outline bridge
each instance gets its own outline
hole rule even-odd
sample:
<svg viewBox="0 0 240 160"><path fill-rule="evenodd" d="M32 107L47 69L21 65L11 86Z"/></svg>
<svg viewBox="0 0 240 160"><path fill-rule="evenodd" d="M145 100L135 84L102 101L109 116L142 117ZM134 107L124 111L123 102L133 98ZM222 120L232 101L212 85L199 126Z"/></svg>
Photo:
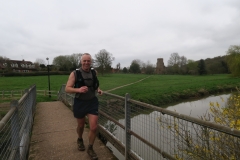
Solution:
<svg viewBox="0 0 240 160"><path fill-rule="evenodd" d="M119 159L134 159L159 160L172 159L174 160L187 159L240 159L239 146L240 148L240 131L224 126L219 125L211 122L181 114L159 107L133 100L128 93L123 97L105 92L102 96L98 96L100 105L99 112L99 122L98 126L99 132L99 138L95 141L94 148L100 159L117 159L105 145L111 146L112 151L116 150L123 156ZM33 160L38 159L90 159L86 153L77 150L76 137L76 121L73 117L71 109L73 102L73 95L65 93L64 84L58 94L58 101L52 102L43 102L36 104L36 86L30 87L19 101L11 102L11 108L0 122L0 143L1 141L0 159L29 159ZM87 127L84 133L85 139L85 144L87 144Z"/></svg>
<svg viewBox="0 0 240 160"><path fill-rule="evenodd" d="M53 102L41 102L37 104L34 118L32 136L30 141L30 145L29 158L31 160L38 159L36 160L43 159L43 160L50 159L54 160L57 159L64 159L75 160L79 159L86 160L90 159L86 151L78 151L77 146L77 137L76 128L77 124L75 119L73 116L72 112L66 105L59 101ZM114 157L110 150L97 138L94 145L94 148L99 158L105 160L112 160ZM83 134L85 145L89 144L88 143L88 128L85 128L84 134Z"/></svg>

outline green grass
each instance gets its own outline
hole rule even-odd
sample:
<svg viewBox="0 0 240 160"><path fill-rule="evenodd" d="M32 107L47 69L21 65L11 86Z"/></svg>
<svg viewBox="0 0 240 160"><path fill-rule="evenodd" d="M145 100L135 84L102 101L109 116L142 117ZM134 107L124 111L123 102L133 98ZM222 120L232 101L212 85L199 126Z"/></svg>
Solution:
<svg viewBox="0 0 240 160"><path fill-rule="evenodd" d="M34 84L36 84L37 90L48 90L48 77L46 76L29 76L27 77L0 77L0 83L1 85L0 90L20 90L28 88ZM62 84L65 84L68 78L68 76L66 75L51 75L50 78L50 84L51 90L59 90Z"/></svg>
<svg viewBox="0 0 240 160"><path fill-rule="evenodd" d="M151 76L143 74L109 74L103 76L99 75L98 77L100 82L100 88L105 91L124 85L138 81L144 78L147 78L140 82L111 91L110 93L116 94L121 96L125 96L126 92L130 94L132 99L138 100L144 102L156 105L160 105L185 99L192 97L197 97L220 92L232 90L237 86L240 87L240 78L233 78L226 74L218 75L196 76L170 75L151 75ZM33 76L31 77L0 77L0 91L5 90L22 90L28 88L34 84L36 84L37 90L48 90L48 76ZM62 85L66 83L68 79L68 75L51 75L50 78L51 90L59 91ZM36 101L50 101L55 99L51 98L45 96L38 96Z"/></svg>
<svg viewBox="0 0 240 160"><path fill-rule="evenodd" d="M220 75L198 76L192 76L170 75L152 75L152 76L139 83L112 91L111 93L123 96L127 93L131 94L131 98L137 100L151 104L158 105L166 104L168 103L175 102L193 97L199 97L226 91L235 90L236 86L240 87L240 78L233 78L228 75Z"/></svg>
<svg viewBox="0 0 240 160"><path fill-rule="evenodd" d="M1 86L0 87L0 91L5 90L20 90L25 89L33 85L34 84L36 84L37 90L48 90L48 77L46 76L34 76L30 77L0 77L0 82ZM127 74L108 74L103 76L99 75L98 77L100 82L101 87L103 90L107 90L123 85L137 81L148 76L149 75ZM51 90L57 90L57 91L61 88L62 84L66 84L66 83L68 79L68 75L51 75L50 78L50 86Z"/></svg>

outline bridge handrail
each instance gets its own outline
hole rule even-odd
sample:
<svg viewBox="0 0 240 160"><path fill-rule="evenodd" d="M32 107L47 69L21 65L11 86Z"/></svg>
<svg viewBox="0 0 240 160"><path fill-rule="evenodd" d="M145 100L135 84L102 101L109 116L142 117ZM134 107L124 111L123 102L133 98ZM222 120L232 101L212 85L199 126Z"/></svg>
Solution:
<svg viewBox="0 0 240 160"><path fill-rule="evenodd" d="M34 85L28 89L26 89L23 95L19 100L15 100L11 101L10 107L12 107L10 109L5 116L1 119L0 124L0 140L1 144L0 149L0 159L10 159L8 160L17 159L27 159L27 156L30 139L31 129L32 131L33 115L35 110L36 102L36 86Z"/></svg>
<svg viewBox="0 0 240 160"><path fill-rule="evenodd" d="M13 98L18 99L22 97L25 92L24 90L1 90L0 93L0 98ZM56 90L36 90L37 95L48 96L50 95L55 97L56 96L58 95L58 91Z"/></svg>
<svg viewBox="0 0 240 160"><path fill-rule="evenodd" d="M200 156L192 153L188 155L186 152L189 144L193 148L200 144L208 145L209 148L213 147L213 155L207 152L205 154L207 155L200 155L202 159L208 159L212 156L216 156L221 155L232 157L233 152L238 154L238 148L231 146L233 148L222 150L215 146L217 142L213 140L214 136L228 137L233 142L239 144L240 131L232 128L189 116L175 112L156 106L130 99L128 94L124 97L105 92L102 96L98 96L100 105L99 112L99 131L105 140L112 143L126 159L153 159L153 157L143 157L151 155L152 152L156 155L160 154L163 157L167 159L186 159L192 156ZM59 93L59 99L71 107L73 103L74 95L65 93L65 85L63 85ZM145 121L141 122L137 121L133 123L135 116L136 118L143 116L145 112L153 117L150 123ZM155 131L157 133L146 132L153 135L158 138L153 140L151 136L146 137L146 133L142 133L137 129L145 127ZM148 148L150 148L154 151L147 151L146 155L137 147L132 144L133 139L138 143ZM230 149L234 151L229 152ZM194 146L190 143L194 143ZM185 154L183 148L185 148Z"/></svg>

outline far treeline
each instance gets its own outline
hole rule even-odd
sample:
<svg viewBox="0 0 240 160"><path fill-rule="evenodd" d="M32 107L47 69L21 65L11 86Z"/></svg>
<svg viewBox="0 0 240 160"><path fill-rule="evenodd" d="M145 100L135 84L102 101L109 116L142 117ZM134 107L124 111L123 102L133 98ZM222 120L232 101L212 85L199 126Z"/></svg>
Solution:
<svg viewBox="0 0 240 160"><path fill-rule="evenodd" d="M229 47L225 56L220 56L212 58L202 59L196 61L188 59L184 56L181 56L177 53L172 53L169 58L167 66L163 66L161 74L165 74L194 75L219 74L231 74L236 77L240 75L240 45L233 45ZM144 62L138 59L134 59L131 63L129 67L121 68L121 64L119 63L114 67L112 67L112 63L115 59L111 53L104 49L101 49L93 58L93 62L92 66L102 75L112 73L128 73L139 74L137 73L146 74L156 74L156 65L149 62ZM37 59L34 63L36 68L36 72L32 73L13 73L9 66L6 71L5 69L4 73L0 73L5 76L12 76L19 75L23 76L28 75L43 75L47 74L48 66L51 75L64 74L68 74L80 66L79 61L83 53L76 53L71 55L61 55L54 58L52 65L46 65L45 61L41 59ZM0 61L5 60L9 60L8 58L0 56Z"/></svg>

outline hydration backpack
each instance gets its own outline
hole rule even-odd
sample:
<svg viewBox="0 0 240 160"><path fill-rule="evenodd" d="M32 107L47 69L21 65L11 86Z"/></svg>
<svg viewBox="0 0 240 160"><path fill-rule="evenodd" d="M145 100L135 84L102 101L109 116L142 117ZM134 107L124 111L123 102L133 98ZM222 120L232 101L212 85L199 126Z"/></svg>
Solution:
<svg viewBox="0 0 240 160"><path fill-rule="evenodd" d="M74 72L75 77L75 81L74 88L79 88L83 86L85 86L85 84L84 80L85 80L82 75L79 69L76 69ZM93 87L94 90L97 90L99 86L99 81L96 75L96 71L92 68L91 69L92 76L93 82L93 86L87 86L89 87Z"/></svg>

